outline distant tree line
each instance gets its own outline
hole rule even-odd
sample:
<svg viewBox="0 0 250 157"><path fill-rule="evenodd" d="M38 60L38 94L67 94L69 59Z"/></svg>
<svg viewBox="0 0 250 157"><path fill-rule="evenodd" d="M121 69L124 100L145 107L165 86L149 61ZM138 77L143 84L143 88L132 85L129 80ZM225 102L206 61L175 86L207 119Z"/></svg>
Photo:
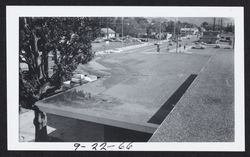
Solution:
<svg viewBox="0 0 250 157"><path fill-rule="evenodd" d="M231 23L227 23L226 25L222 24L215 24L215 25L211 23L205 22L204 22L199 26L202 27L208 31L214 31L212 30L216 31L231 32L235 31L234 30L234 25Z"/></svg>
<svg viewBox="0 0 250 157"><path fill-rule="evenodd" d="M186 27L188 28L192 27L196 27L196 25L186 22L175 21L164 19L166 20L155 18L151 19L153 20L148 20L147 18L141 17L127 17L121 18L123 17L100 17L100 18L97 22L102 28L106 28L108 27L112 29L121 36L122 34L125 36L130 35L128 36L136 37L140 37L141 34L148 35L149 38L152 33L166 32L170 33L177 32L175 33L180 33L180 28Z"/></svg>

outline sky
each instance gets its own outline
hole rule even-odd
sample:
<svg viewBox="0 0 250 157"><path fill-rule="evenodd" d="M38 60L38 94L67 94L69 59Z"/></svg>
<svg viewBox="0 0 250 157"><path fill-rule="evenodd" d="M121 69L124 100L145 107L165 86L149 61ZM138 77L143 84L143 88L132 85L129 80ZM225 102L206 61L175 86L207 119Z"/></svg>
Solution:
<svg viewBox="0 0 250 157"><path fill-rule="evenodd" d="M179 21L184 22L192 23L198 25L196 26L200 26L202 24L200 23L207 22L211 24L213 24L213 17L179 17L178 18ZM233 23L233 18L222 18L223 23L223 25L225 25L229 23ZM157 19L161 20L159 19L164 20L175 20L177 17L160 17L158 18ZM216 24L220 24L220 20L221 18L217 17L216 20ZM151 20L154 18L150 18L150 17L147 19Z"/></svg>

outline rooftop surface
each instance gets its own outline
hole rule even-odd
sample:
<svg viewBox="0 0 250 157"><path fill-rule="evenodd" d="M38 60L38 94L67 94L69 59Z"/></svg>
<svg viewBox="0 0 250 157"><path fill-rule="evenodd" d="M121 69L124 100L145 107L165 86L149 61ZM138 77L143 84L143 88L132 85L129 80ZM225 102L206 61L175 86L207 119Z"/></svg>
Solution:
<svg viewBox="0 0 250 157"><path fill-rule="evenodd" d="M112 33L115 33L115 31L110 28L101 28L101 32L106 34L110 33L108 34Z"/></svg>
<svg viewBox="0 0 250 157"><path fill-rule="evenodd" d="M213 55L206 64L207 64L197 77L195 82L190 87L172 111L153 135L149 141L152 142L233 142L234 140L234 69L234 57L232 50L224 49L210 49L209 53Z"/></svg>

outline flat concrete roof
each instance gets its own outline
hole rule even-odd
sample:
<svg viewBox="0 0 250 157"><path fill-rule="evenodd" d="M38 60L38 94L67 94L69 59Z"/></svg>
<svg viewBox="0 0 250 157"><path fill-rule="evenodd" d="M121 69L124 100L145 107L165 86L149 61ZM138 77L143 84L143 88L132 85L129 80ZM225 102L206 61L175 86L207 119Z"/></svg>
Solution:
<svg viewBox="0 0 250 157"><path fill-rule="evenodd" d="M99 74L103 76L102 78L94 82L88 83L69 90L65 92L45 99L37 102L36 104L42 111L53 114L107 125L129 129L149 133L154 133L159 124L149 122L149 121L182 84L191 74L198 74L210 57L210 55L175 53L169 53L163 52L159 53L153 52L148 52L142 48L142 51L131 53L110 54L108 55L96 58L88 64L79 66L78 71L90 72L94 74Z"/></svg>
<svg viewBox="0 0 250 157"><path fill-rule="evenodd" d="M153 135L149 141L150 142L234 142L234 69L234 54L232 49L217 49L211 48L202 52L212 54L212 56L199 74L194 83L192 84L172 111ZM191 50L195 52L200 50Z"/></svg>

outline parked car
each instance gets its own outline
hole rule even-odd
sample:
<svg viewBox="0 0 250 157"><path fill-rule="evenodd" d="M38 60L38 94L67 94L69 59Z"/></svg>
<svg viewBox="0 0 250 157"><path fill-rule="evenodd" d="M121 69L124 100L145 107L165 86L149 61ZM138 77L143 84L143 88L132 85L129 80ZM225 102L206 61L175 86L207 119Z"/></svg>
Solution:
<svg viewBox="0 0 250 157"><path fill-rule="evenodd" d="M104 39L104 41L114 42L115 40L110 38L108 39Z"/></svg>
<svg viewBox="0 0 250 157"><path fill-rule="evenodd" d="M220 45L217 44L214 48L220 48Z"/></svg>
<svg viewBox="0 0 250 157"><path fill-rule="evenodd" d="M221 42L227 42L227 39L226 41L225 37L222 36L219 40Z"/></svg>
<svg viewBox="0 0 250 157"><path fill-rule="evenodd" d="M141 42L141 40L137 38L131 38L132 42Z"/></svg>
<svg viewBox="0 0 250 157"><path fill-rule="evenodd" d="M208 45L204 42L200 42L200 44L204 45Z"/></svg>
<svg viewBox="0 0 250 157"><path fill-rule="evenodd" d="M200 43L196 43L195 46L192 46L192 49L205 49L205 46Z"/></svg>
<svg viewBox="0 0 250 157"><path fill-rule="evenodd" d="M169 44L167 45L172 46L173 45L172 41L169 41Z"/></svg>
<svg viewBox="0 0 250 157"><path fill-rule="evenodd" d="M132 42L132 39L124 39L125 44L126 43L128 43Z"/></svg>
<svg viewBox="0 0 250 157"><path fill-rule="evenodd" d="M163 43L161 42L155 42L154 45L161 45Z"/></svg>
<svg viewBox="0 0 250 157"><path fill-rule="evenodd" d="M110 50L109 53L120 53L122 51L118 48L117 48Z"/></svg>
<svg viewBox="0 0 250 157"><path fill-rule="evenodd" d="M118 38L116 38L115 37L114 42L122 42L122 40Z"/></svg>
<svg viewBox="0 0 250 157"><path fill-rule="evenodd" d="M230 37L226 37L226 41L228 42L232 39Z"/></svg>
<svg viewBox="0 0 250 157"><path fill-rule="evenodd" d="M96 43L100 43L104 41L102 38L97 38L92 42Z"/></svg>
<svg viewBox="0 0 250 157"><path fill-rule="evenodd" d="M141 41L144 42L148 42L148 39L144 38L140 38Z"/></svg>

